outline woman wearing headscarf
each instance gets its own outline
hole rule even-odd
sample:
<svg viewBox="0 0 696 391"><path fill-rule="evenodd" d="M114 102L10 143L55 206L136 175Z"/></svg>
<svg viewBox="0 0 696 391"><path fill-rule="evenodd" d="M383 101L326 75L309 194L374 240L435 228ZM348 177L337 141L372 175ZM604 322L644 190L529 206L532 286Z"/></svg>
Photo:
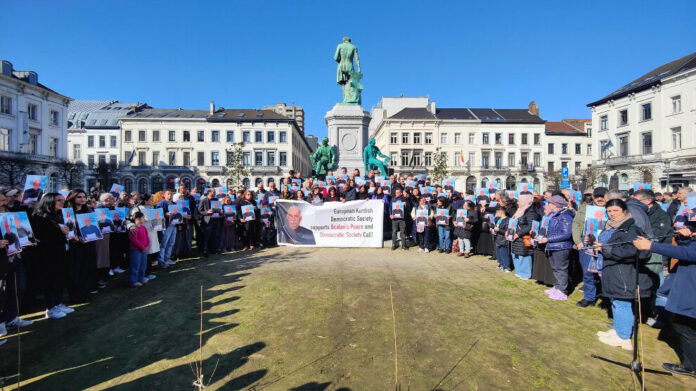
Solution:
<svg viewBox="0 0 696 391"><path fill-rule="evenodd" d="M539 243L546 243L546 252L556 281L553 287L545 291L552 300L567 300L568 274L570 252L573 246L572 237L572 226L575 213L569 206L565 198L559 195L555 195L549 198L547 206L549 220L547 231L547 236L540 240Z"/></svg>
<svg viewBox="0 0 696 391"><path fill-rule="evenodd" d="M534 199L532 193L525 192L520 194L516 211L511 217L518 220L517 230L515 232L511 246L511 251L516 275L523 280L528 280L532 274L532 248L525 246L524 236L529 234L533 221L539 221L541 217L538 210L533 204Z"/></svg>
<svg viewBox="0 0 696 391"><path fill-rule="evenodd" d="M611 299L614 324L612 329L606 332L598 332L599 340L604 343L611 346L620 347L625 350L633 350L631 339L633 329L634 319L632 304L637 297L636 276L637 272L641 297L650 297L653 285L649 269L645 266L650 256L650 251L640 251L631 243L639 236L646 236L641 228L636 225L632 215L628 212L626 203L620 199L613 199L606 203L606 208L609 219L606 223L604 229L599 235L598 240L593 243L594 250L598 252L599 263L601 268L602 295ZM638 258L638 270L636 270L636 258Z"/></svg>

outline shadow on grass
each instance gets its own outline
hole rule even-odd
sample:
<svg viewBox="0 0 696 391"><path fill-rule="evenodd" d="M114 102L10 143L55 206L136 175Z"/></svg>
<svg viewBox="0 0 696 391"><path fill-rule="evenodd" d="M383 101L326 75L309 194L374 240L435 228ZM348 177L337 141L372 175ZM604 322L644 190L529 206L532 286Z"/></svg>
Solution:
<svg viewBox="0 0 696 391"><path fill-rule="evenodd" d="M305 256L304 251L289 251L277 257L270 257L264 250L212 257L204 261L188 260L180 262L173 268L160 272L157 279L141 288L119 288L108 289L93 299L90 304L61 320L37 322L32 328L32 338L22 338L22 390L69 390L90 388L103 389L191 389L195 377L190 368L192 357L196 357L199 346L200 298L200 285L204 284L203 342L204 354L210 350L209 341L235 328L239 324L229 322L239 309L229 308L235 301L243 299L243 294L230 297L229 292L243 292L244 285L236 285L254 269L267 263L286 262ZM246 363L248 356L266 347L265 342L259 341L225 352L216 345L214 354L204 360L204 375L208 378L219 359L218 366L211 383L222 389L238 389L251 385L266 376L267 370L259 370L233 378L231 374ZM2 349L7 353L0 363L0 375L16 372L16 342L11 340ZM178 267L197 269L182 273L175 273ZM221 385L218 380L230 377ZM138 311L127 311L136 307Z"/></svg>

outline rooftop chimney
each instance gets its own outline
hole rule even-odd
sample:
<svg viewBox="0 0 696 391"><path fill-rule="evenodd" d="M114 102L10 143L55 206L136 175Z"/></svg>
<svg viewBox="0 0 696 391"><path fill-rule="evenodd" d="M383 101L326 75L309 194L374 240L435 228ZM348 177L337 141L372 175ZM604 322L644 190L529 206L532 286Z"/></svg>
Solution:
<svg viewBox="0 0 696 391"><path fill-rule="evenodd" d="M210 112L209 110L210 115L213 115L215 112L215 105L214 101L211 101L210 104Z"/></svg>
<svg viewBox="0 0 696 391"><path fill-rule="evenodd" d="M528 110L530 114L537 116L539 116L539 108L537 104L533 101L531 101L528 106Z"/></svg>

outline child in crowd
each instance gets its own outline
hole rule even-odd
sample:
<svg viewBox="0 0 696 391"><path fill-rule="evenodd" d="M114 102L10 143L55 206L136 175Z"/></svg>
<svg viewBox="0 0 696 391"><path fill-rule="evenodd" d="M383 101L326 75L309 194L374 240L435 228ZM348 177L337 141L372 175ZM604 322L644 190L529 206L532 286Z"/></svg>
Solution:
<svg viewBox="0 0 696 391"><path fill-rule="evenodd" d="M133 218L134 226L129 230L130 252L130 281L132 285L137 287L141 286L149 280L145 278L145 271L147 264L147 251L150 246L150 241L147 229L143 226L144 220L144 214L140 211L133 213Z"/></svg>

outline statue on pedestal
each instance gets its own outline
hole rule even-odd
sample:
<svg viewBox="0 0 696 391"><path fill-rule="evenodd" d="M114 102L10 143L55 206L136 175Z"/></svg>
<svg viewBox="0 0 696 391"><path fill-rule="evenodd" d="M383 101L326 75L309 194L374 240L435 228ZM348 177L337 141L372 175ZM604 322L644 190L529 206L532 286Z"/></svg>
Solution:
<svg viewBox="0 0 696 391"><path fill-rule="evenodd" d="M351 43L350 37L344 37L342 43L338 45L334 56L334 60L339 63L337 67L337 83L342 86L342 93L343 99L342 104L361 105L361 92L363 88L360 82L363 76L361 70L357 47ZM356 67L353 66L353 60L354 58Z"/></svg>
<svg viewBox="0 0 696 391"><path fill-rule="evenodd" d="M326 176L327 172L334 169L335 161L335 156L333 147L329 146L328 143L329 141L327 137L324 137L321 144L314 153L310 155L310 159L316 175L320 177Z"/></svg>
<svg viewBox="0 0 696 391"><path fill-rule="evenodd" d="M365 147L363 153L363 161L365 169L365 175L371 169L379 169L380 175L384 176L388 175L388 164L391 158L381 152L378 147L375 146L375 139L370 137L369 141L368 146ZM379 157L384 158L384 161L380 160L379 161Z"/></svg>

